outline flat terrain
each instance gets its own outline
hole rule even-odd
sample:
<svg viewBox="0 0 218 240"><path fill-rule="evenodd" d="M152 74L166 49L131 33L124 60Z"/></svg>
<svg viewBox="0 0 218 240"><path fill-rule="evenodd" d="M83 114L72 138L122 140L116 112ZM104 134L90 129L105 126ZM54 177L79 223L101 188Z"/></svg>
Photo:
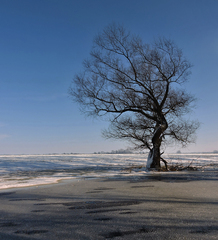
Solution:
<svg viewBox="0 0 218 240"><path fill-rule="evenodd" d="M218 239L218 173L214 171L212 172L198 172L152 173L147 176L142 178L126 177L118 179L102 178L98 179L71 181L67 181L51 185L37 186L29 188L17 189L12 189L5 191L0 191L0 239L12 240L13 239L36 239L57 240L74 239L78 240L82 239L86 240L91 239L95 240L106 239L188 239Z"/></svg>

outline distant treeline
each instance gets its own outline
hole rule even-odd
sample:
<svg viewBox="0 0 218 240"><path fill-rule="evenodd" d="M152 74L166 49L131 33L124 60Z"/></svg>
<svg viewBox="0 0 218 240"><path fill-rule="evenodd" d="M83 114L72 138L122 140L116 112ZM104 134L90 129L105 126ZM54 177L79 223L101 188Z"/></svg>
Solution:
<svg viewBox="0 0 218 240"><path fill-rule="evenodd" d="M212 153L217 154L218 152L218 150L214 150L213 152L191 152L193 155L193 153L200 154L200 153L205 154L214 154ZM183 153L179 150L175 153L177 154L181 154ZM183 154L189 154L187 152Z"/></svg>
<svg viewBox="0 0 218 240"><path fill-rule="evenodd" d="M98 152L94 152L94 154L132 154L139 153L143 154L145 152L137 152L130 149L120 149L118 150L113 150L109 152L102 151Z"/></svg>

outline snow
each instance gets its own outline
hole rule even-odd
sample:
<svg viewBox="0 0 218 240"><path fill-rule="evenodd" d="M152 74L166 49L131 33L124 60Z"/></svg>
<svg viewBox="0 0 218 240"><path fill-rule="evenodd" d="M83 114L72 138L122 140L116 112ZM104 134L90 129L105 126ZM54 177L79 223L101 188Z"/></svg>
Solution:
<svg viewBox="0 0 218 240"><path fill-rule="evenodd" d="M147 163L146 167L149 169L151 166L153 160L152 156L152 152L150 151L147 159Z"/></svg>
<svg viewBox="0 0 218 240"><path fill-rule="evenodd" d="M14 188L19 187L25 187L37 185L55 183L61 180L72 179L77 180L83 178L117 177L129 176L137 178L145 175L146 174L150 174L147 170L151 163L151 157L146 154L50 154L46 155L0 155L0 189ZM204 168L213 168L218 166L218 154L169 154L162 157L171 164L182 164L186 166L191 163L194 166L204 166ZM146 166L146 158L147 159L147 165Z"/></svg>

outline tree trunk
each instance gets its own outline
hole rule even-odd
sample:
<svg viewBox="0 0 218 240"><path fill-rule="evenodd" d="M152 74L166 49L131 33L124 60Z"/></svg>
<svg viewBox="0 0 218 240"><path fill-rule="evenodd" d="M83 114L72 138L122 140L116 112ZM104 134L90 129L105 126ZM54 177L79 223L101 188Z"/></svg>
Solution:
<svg viewBox="0 0 218 240"><path fill-rule="evenodd" d="M160 169L160 158L161 160L160 155L160 146L157 145L159 144L155 144L155 145L152 150L152 162L150 166L150 168Z"/></svg>
<svg viewBox="0 0 218 240"><path fill-rule="evenodd" d="M147 162L147 168L152 168L159 169L160 167L160 162L161 158L160 151L160 146L159 144L155 144L151 150L150 151Z"/></svg>
<svg viewBox="0 0 218 240"><path fill-rule="evenodd" d="M154 135L152 139L153 148L150 151L147 162L147 168L151 168L160 169L161 166L160 165L161 156L160 152L160 148L162 140L162 133L167 129L168 125L164 117L162 117L162 120L160 125L157 125L157 127L154 133Z"/></svg>

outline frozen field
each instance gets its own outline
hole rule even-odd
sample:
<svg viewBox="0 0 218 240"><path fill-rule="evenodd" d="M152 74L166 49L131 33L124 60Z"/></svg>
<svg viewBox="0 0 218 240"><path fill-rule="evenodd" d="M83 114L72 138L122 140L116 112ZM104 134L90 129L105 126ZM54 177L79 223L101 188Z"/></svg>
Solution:
<svg viewBox="0 0 218 240"><path fill-rule="evenodd" d="M150 173L145 170L147 154L61 154L48 155L0 155L0 189L4 189L16 187L23 187L44 184L54 183L63 179L76 179L85 177L88 178L108 176L121 176L126 175L138 177ZM179 164L197 166L203 167L202 170L214 169L218 169L218 154L165 154L164 157L170 164ZM129 169L133 166L139 166L143 168L133 168L130 172Z"/></svg>

